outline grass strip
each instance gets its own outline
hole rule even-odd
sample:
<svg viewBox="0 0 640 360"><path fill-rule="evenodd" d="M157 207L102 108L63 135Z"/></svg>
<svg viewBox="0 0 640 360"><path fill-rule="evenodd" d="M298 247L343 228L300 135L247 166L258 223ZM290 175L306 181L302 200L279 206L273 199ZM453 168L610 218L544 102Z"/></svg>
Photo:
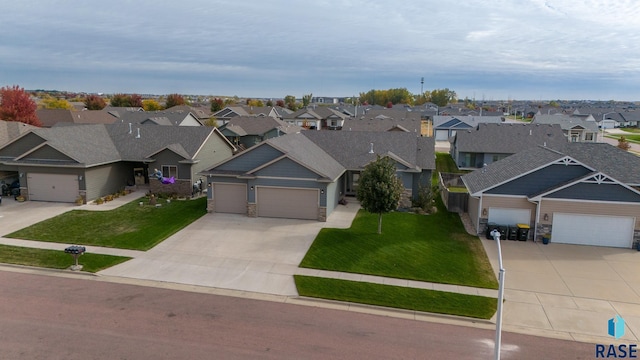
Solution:
<svg viewBox="0 0 640 360"><path fill-rule="evenodd" d="M344 280L295 275L294 277L298 293L303 296L395 308L425 312L469 317L481 319L490 319L496 311L497 305L497 299L487 297L431 290L402 287Z"/></svg>
<svg viewBox="0 0 640 360"><path fill-rule="evenodd" d="M75 263L73 257L62 249L60 251L4 245L0 245L0 263L12 264L55 269L66 269ZM124 257L98 254L86 253L79 257L79 262L83 267L82 271L94 273L129 260L129 257Z"/></svg>

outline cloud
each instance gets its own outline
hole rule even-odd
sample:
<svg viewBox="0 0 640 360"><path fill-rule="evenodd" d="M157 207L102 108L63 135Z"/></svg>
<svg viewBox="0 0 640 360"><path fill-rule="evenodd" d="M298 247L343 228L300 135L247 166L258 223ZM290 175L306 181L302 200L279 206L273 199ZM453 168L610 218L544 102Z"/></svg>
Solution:
<svg viewBox="0 0 640 360"><path fill-rule="evenodd" d="M145 0L133 1L114 0L108 3L6 2L0 15L0 30L5 35L0 42L0 74L5 81L28 87L59 88L62 76L83 75L62 83L75 85L74 90L90 91L102 85L85 79L110 78L102 91L127 92L133 87L161 93L175 92L180 80L192 87L191 93L226 93L278 96L285 91L321 91L331 95L347 95L390 85L410 88L421 77L442 80L432 85L453 88L463 73L469 84L494 84L497 77L526 79L530 77L571 81L587 77L602 81L592 90L593 96L599 95L598 88L608 88L614 79L639 79L640 43L640 7L632 0L521 0L473 0L458 3L410 0L401 2L348 0L302 3L289 0L259 1L188 1L163 3ZM625 96L640 97L639 86L624 86ZM570 97L570 93L553 82L558 97ZM38 80L26 75L37 70L41 75Z"/></svg>

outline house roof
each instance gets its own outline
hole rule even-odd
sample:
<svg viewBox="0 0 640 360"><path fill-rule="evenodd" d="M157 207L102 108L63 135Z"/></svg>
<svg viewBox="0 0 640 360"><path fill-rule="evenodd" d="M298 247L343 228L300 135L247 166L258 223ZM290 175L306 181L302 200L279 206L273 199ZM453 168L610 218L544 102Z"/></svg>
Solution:
<svg viewBox="0 0 640 360"><path fill-rule="evenodd" d="M38 127L21 122L13 121L8 121L0 120L0 145L3 145L27 132Z"/></svg>
<svg viewBox="0 0 640 360"><path fill-rule="evenodd" d="M466 116L457 115L459 116L439 115L435 115L433 119L434 128L440 127L441 125L449 122L454 119L456 119L469 125L472 127L476 127L479 123L501 123L505 121L503 116ZM456 122L450 124L456 125Z"/></svg>
<svg viewBox="0 0 640 360"><path fill-rule="evenodd" d="M125 123L129 122L134 123L154 123L158 125L180 125L186 118L190 116L197 120L198 118L189 112L177 111L156 111L144 112L146 111L134 112L131 111L120 114L119 120Z"/></svg>
<svg viewBox="0 0 640 360"><path fill-rule="evenodd" d="M262 135L272 130L277 129L284 133L298 132L302 130L302 127L291 125L281 120L270 117L240 116L237 116L232 118L225 124L219 127L222 130L226 129L233 132L239 136L252 135Z"/></svg>
<svg viewBox="0 0 640 360"><path fill-rule="evenodd" d="M563 114L547 115L538 114L533 118L532 123L543 124L559 124L563 130L567 131L573 129L577 127L581 127L585 129L597 132L598 130L598 125L595 121L591 120L591 121L579 116L572 116Z"/></svg>
<svg viewBox="0 0 640 360"><path fill-rule="evenodd" d="M352 131L306 131L302 134L310 139L347 169L361 169L369 163L375 160L378 155L384 156L390 153L402 159L413 167L418 167L422 169L435 169L435 143L433 137L420 137L413 133L401 132L374 132ZM373 153L370 152L373 143Z"/></svg>
<svg viewBox="0 0 640 360"><path fill-rule="evenodd" d="M525 149L541 145L556 148L568 142L559 124L545 124L505 123L483 123L478 125L475 129L461 130L457 131L453 141L455 142L457 150L461 152L513 154Z"/></svg>
<svg viewBox="0 0 640 360"><path fill-rule="evenodd" d="M467 186L470 194L476 194L499 185L546 166L561 159L568 157L597 171L604 173L621 182L630 186L640 186L640 174L637 170L640 166L640 158L616 147L606 143L566 143L556 149L540 146L521 151L502 160L495 162L468 174L463 175L462 179Z"/></svg>
<svg viewBox="0 0 640 360"><path fill-rule="evenodd" d="M292 159L324 177L331 180L335 180L345 171L345 167L342 165L316 144L300 133L296 133L269 139L265 142L284 153Z"/></svg>
<svg viewBox="0 0 640 360"><path fill-rule="evenodd" d="M344 119L348 116L327 106L317 106L315 107L310 107L302 109L290 114L283 114L283 119L296 119L301 118L302 115L307 114L314 118L318 120L331 118L335 118Z"/></svg>
<svg viewBox="0 0 640 360"><path fill-rule="evenodd" d="M380 110L369 110L366 114L346 119L342 128L343 131L375 131L382 132L397 129L408 132L412 132L417 134L421 134L421 128L422 122L420 113L403 110L385 109Z"/></svg>

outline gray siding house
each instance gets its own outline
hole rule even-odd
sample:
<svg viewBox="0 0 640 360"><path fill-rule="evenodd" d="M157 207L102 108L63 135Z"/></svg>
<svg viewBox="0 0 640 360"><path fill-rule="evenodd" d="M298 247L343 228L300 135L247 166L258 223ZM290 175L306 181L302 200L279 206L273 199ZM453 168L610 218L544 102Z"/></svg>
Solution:
<svg viewBox="0 0 640 360"><path fill-rule="evenodd" d="M121 190L128 186L149 184L152 192L164 192L189 195L200 171L231 156L236 148L214 127L181 127L116 123L111 125L81 125L34 129L27 133L0 147L0 172L13 173L20 183L20 191L29 201L75 202L81 196L86 202ZM176 184L164 185L149 176L156 167L168 177L175 176Z"/></svg>
<svg viewBox="0 0 640 360"><path fill-rule="evenodd" d="M378 156L387 156L396 161L397 172L405 187L403 202L406 207L418 193L421 185L428 187L435 164L434 143L432 138L423 138L407 132L306 131L269 139L201 173L207 177L208 193L208 212L245 214L252 217L279 217L325 221L344 196L355 196L361 170Z"/></svg>
<svg viewBox="0 0 640 360"><path fill-rule="evenodd" d="M640 158L607 143L566 143L560 147L553 148L541 146L523 151L461 177L469 192L469 215L479 234L484 233L489 224L513 225L524 224L531 227L530 237L538 240L544 235L550 235L551 242L557 243L590 245L629 248L637 245L640 240L640 174L637 170L640 166Z"/></svg>

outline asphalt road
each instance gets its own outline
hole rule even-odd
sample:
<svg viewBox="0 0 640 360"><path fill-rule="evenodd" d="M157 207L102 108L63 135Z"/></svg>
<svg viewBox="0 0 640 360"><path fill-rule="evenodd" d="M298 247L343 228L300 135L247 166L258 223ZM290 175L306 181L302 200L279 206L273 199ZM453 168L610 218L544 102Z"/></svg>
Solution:
<svg viewBox="0 0 640 360"><path fill-rule="evenodd" d="M83 359L274 359L492 359L494 331L470 327L447 325L305 306L112 283L101 281L5 271L0 271L0 346L2 359ZM502 359L594 359L594 345L508 333L504 333Z"/></svg>

